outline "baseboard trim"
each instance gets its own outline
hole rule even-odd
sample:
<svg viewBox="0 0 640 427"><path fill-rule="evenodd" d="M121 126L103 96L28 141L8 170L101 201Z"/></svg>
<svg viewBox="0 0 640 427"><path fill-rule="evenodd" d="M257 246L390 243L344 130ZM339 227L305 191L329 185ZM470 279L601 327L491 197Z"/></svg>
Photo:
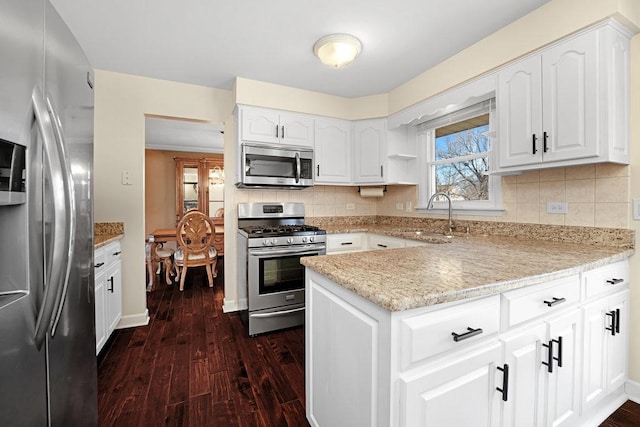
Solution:
<svg viewBox="0 0 640 427"><path fill-rule="evenodd" d="M627 397L623 386L621 386L615 391L607 396L594 407L590 410L582 414L578 424L582 427L597 427L627 401Z"/></svg>
<svg viewBox="0 0 640 427"><path fill-rule="evenodd" d="M625 384L625 391L627 395L628 398L636 403L640 404L640 383L634 381L628 380L627 380Z"/></svg>
<svg viewBox="0 0 640 427"><path fill-rule="evenodd" d="M247 303L246 299L242 299L237 301L235 300L229 300L225 298L223 302L223 313L227 313L245 310L247 309Z"/></svg>
<svg viewBox="0 0 640 427"><path fill-rule="evenodd" d="M122 317L115 329L120 329L133 327L144 326L148 324L150 319L148 309L145 309L144 313L141 313L132 315L122 316Z"/></svg>

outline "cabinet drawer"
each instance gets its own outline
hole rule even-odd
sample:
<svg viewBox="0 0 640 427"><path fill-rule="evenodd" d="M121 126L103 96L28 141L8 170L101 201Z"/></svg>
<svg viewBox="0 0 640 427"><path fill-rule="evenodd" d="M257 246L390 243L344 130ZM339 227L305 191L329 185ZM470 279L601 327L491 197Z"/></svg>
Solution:
<svg viewBox="0 0 640 427"><path fill-rule="evenodd" d="M531 286L516 290L502 293L503 310L505 317L503 323L503 328L507 328L543 315L549 314L562 309L574 303L577 303L579 299L579 275L575 275L551 281L543 284Z"/></svg>
<svg viewBox="0 0 640 427"><path fill-rule="evenodd" d="M408 350L401 355L401 370L405 370L412 365L422 360L443 352L465 347L469 343L476 342L499 331L500 301L500 296L496 295L486 298L464 303L451 307L403 319L400 323L400 347Z"/></svg>
<svg viewBox="0 0 640 427"><path fill-rule="evenodd" d="M103 249L105 249L106 265L109 266L111 265L119 259L120 259L121 251L120 241L115 242L110 244Z"/></svg>
<svg viewBox="0 0 640 427"><path fill-rule="evenodd" d="M101 273L105 271L107 267L107 253L104 247L99 249L95 250L94 255L94 274L96 275Z"/></svg>
<svg viewBox="0 0 640 427"><path fill-rule="evenodd" d="M368 248L371 250L377 250L388 249L401 248L405 247L405 240L403 239L375 234L369 234Z"/></svg>
<svg viewBox="0 0 640 427"><path fill-rule="evenodd" d="M344 233L346 234L327 235L327 252L329 253L333 252L356 251L364 250L365 244L365 233Z"/></svg>
<svg viewBox="0 0 640 427"><path fill-rule="evenodd" d="M617 290L628 285L629 277L629 268L628 261L624 260L619 262L588 271L582 274L582 280L584 292L584 298L587 299L602 293L609 291Z"/></svg>

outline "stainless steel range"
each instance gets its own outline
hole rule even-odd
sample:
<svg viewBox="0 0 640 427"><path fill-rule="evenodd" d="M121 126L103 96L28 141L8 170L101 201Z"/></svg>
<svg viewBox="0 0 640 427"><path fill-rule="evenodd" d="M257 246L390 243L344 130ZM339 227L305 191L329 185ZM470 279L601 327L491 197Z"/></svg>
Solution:
<svg viewBox="0 0 640 427"><path fill-rule="evenodd" d="M300 263L300 258L306 256L324 255L326 251L326 232L316 227L304 224L304 203L240 203L238 207L238 242L239 278L246 278L248 306L247 316L249 332L251 336L266 332L304 324L304 303L305 269Z"/></svg>

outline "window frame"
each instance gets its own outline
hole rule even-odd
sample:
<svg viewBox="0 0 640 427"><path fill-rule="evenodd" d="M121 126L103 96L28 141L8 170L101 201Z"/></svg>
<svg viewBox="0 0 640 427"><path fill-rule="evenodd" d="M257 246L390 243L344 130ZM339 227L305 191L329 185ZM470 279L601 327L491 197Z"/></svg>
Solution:
<svg viewBox="0 0 640 427"><path fill-rule="evenodd" d="M495 107L495 98L493 94L484 100L471 105L452 108L447 112L416 125L416 139L418 151L418 202L417 211L423 213L445 213L448 209L448 202L435 200L432 209L427 210L427 204L430 197L436 191L435 166L439 164L449 164L468 159L486 157L492 169L497 161L496 144L497 115ZM460 122L489 112L489 130L487 135L489 139L488 150L484 153L471 154L450 159L435 160L435 130L452 123ZM469 215L488 215L497 216L503 213L502 201L501 176L489 174L489 200L452 200L452 210Z"/></svg>

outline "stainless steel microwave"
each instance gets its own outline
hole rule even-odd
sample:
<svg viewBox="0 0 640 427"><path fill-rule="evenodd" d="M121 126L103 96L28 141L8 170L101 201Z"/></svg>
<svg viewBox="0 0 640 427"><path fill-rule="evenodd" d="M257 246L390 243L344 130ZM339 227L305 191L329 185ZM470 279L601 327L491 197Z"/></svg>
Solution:
<svg viewBox="0 0 640 427"><path fill-rule="evenodd" d="M251 144L244 143L241 149L241 181L235 185L244 188L256 187L269 188L287 188L292 189L309 187L313 185L313 148L281 145Z"/></svg>

